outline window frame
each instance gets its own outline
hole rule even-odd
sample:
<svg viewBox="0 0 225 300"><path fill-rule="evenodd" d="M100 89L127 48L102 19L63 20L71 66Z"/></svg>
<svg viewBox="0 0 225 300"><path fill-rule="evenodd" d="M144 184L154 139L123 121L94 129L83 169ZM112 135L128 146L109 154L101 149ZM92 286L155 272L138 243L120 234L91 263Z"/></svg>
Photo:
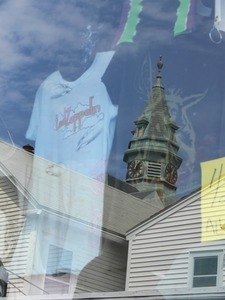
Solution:
<svg viewBox="0 0 225 300"><path fill-rule="evenodd" d="M201 288L214 288L221 287L223 279L222 280L223 274L223 269L224 251L222 250L205 250L203 251L193 251L189 253L189 274L188 279L189 277L188 283L189 281L189 287L194 289ZM208 257L212 257L215 256L218 258L217 263L216 286L205 286L195 287L193 286L194 280L194 268L195 258L203 258Z"/></svg>
<svg viewBox="0 0 225 300"><path fill-rule="evenodd" d="M62 246L63 245L58 245L53 243L49 243L47 248L48 250L47 254L46 267L46 273L44 277L43 285L43 289L45 289L45 284L47 284L47 281L51 281L52 282L61 284L67 287L68 287L67 295L68 294L70 294L73 290L74 288L73 283L74 277L71 271L72 271L72 267L74 256L73 251ZM72 256L71 257L71 268L70 273L66 273L69 275L68 278L70 280L64 281L63 278L63 274L61 278L60 274L59 276L55 276L52 274L47 274L47 265L48 267L50 248L53 247L65 250L66 251L71 252ZM49 294L53 294L52 293L48 291Z"/></svg>

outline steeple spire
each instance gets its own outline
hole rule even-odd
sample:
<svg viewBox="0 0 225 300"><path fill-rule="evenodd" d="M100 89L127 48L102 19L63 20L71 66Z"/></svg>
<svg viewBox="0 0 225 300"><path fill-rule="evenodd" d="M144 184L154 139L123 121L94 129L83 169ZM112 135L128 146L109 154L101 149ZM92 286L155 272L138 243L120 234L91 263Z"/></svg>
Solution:
<svg viewBox="0 0 225 300"><path fill-rule="evenodd" d="M163 67L162 55L161 57L160 55L159 60L157 64L158 72L158 73L156 77L156 81L153 87L153 88L156 87L162 87L160 88L164 89L162 81L161 71Z"/></svg>
<svg viewBox="0 0 225 300"><path fill-rule="evenodd" d="M168 109L165 92L162 81L162 77L161 73L163 66L162 56L160 56L157 65L158 72L156 77L156 81L152 88L150 96L146 106L141 116L135 121L136 128L133 132L133 137L130 142L129 146L124 155L124 161L128 164L127 173L127 182L133 185L141 192L157 192L160 198L165 206L170 204L176 200L175 194L176 188L175 184L177 179L177 170L181 164L182 160L177 154L179 147L176 141L175 134L178 127L172 119Z"/></svg>
<svg viewBox="0 0 225 300"><path fill-rule="evenodd" d="M168 132L168 128L165 124L173 123L176 128L178 128L172 120L169 111L166 100L165 92L162 80L161 69L162 71L163 65L162 56L160 56L157 64L158 72L156 77L156 81L152 88L152 91L146 106L142 115L135 122L136 126L141 121L145 119L149 124L146 129L146 135L154 137L154 140L158 136L162 138L167 136Z"/></svg>

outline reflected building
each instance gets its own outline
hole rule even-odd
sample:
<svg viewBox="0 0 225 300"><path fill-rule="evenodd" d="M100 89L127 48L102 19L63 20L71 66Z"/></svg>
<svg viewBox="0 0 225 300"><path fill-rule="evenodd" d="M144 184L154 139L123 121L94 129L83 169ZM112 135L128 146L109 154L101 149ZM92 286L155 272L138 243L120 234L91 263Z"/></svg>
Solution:
<svg viewBox="0 0 225 300"><path fill-rule="evenodd" d="M65 214L63 210L59 211L54 210L50 203L39 203L32 198L28 186L32 168L33 154L18 148L11 150L13 146L0 142L0 156L11 152L11 158L1 162L0 166L1 174L0 186L1 198L0 206L2 211L1 228L3 238L1 242L1 255L4 259L4 266L9 274L7 294L8 299L57 299L144 299L182 299L185 293L185 298L205 299L209 300L213 298L224 299L224 253L224 223L215 222L217 227L209 227L207 222L201 222L201 204L207 205L207 217L211 212L210 205L214 205L211 220L220 214L221 208L220 204L224 199L224 175L217 179L217 173L208 183L199 191L164 209L157 207L156 203L160 203L160 198L156 199L157 193L153 192L150 198L156 200L151 202L133 196L137 191L134 187L110 177L109 182L118 188L105 185L103 226L101 230L102 239L100 255L86 265L77 278L72 269L73 261L79 259L72 247L76 242L75 235L71 242L71 248L65 248L63 237L57 244L53 243L55 233L41 224L44 218L49 218L62 228L68 221L74 225L73 229L83 233L88 229L98 230L94 224L87 224L83 218L75 218L70 214ZM191 276L191 272L196 266L201 258L213 257L213 266L218 262L217 273L212 275L209 282L213 282L209 288L205 285L196 290L196 278ZM46 260L46 274L30 274L35 261L35 252L39 242L40 232L48 232L48 240L42 244L42 253ZM222 160L205 164L206 169L215 167L219 170ZM204 228L207 232L208 242L200 239ZM58 261L67 264L68 268L58 269ZM85 184L90 184L88 177ZM224 218L222 213L220 219Z"/></svg>
<svg viewBox="0 0 225 300"><path fill-rule="evenodd" d="M6 143L0 142L0 154L3 158L5 153L11 153L10 159L1 162L0 166L1 174L1 209L5 216L2 220L2 232L1 253L2 260L9 274L7 296L14 297L21 295L40 295L44 296L50 294L65 295L64 299L71 299L75 293L110 292L120 291L125 289L128 243L126 239L126 233L129 229L158 212L161 208L144 201L140 203L140 199L130 194L138 191L133 187L112 177L107 178L110 186L80 174L72 172L58 165L58 173L68 173L69 178L75 182L77 187L69 210L60 199L61 195L54 191L56 176L51 176L52 181L42 182L44 191L47 184L54 197L37 198L33 187L36 179L40 185L38 176L39 172L37 168L49 165L49 161L35 156L30 152L14 147L12 152L12 146ZM92 208L92 219L88 218L90 212L89 205L92 200L97 201L96 184L104 185L104 200L102 220L102 226L100 226L96 209ZM98 255L93 258L93 248L95 253L96 242L98 247ZM37 177L31 176L34 169ZM102 195L99 198L102 202Z"/></svg>

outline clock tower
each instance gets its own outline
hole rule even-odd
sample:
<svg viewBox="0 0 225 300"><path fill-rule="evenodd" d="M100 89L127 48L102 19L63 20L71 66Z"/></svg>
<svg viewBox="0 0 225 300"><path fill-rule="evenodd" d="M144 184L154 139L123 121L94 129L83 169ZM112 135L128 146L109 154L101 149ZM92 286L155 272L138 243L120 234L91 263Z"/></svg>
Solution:
<svg viewBox="0 0 225 300"><path fill-rule="evenodd" d="M158 69L158 74L149 99L145 109L141 116L135 121L135 128L133 132L133 136L124 155L124 160L127 164L127 173L126 182L138 189L139 193L148 192L148 193L155 192L157 193L164 206L168 206L176 201L176 183L178 176L177 171L183 161L178 155L179 146L176 141L176 132L178 127L172 119L168 109L164 88L162 82L161 72L163 65L162 58L161 56L157 65Z"/></svg>

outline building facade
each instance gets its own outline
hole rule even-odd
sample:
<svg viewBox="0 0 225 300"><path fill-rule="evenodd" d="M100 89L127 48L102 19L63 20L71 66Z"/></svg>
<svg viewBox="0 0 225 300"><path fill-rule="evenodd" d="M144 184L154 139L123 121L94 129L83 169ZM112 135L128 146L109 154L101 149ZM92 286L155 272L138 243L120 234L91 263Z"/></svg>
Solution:
<svg viewBox="0 0 225 300"><path fill-rule="evenodd" d="M180 299L184 299L181 296L184 290L189 296L193 295L194 299L198 299L198 293L206 294L204 299L215 299L212 297L218 297L218 299L222 299L220 294L225 285L224 251L225 241L224 230L222 224L216 224L212 235L211 219L220 214L219 209L215 210L210 209L210 213L207 217L207 221L204 220L203 206L207 205L209 209L216 192L218 196L224 189L224 182L222 179L219 185L216 181L213 186L208 186L201 190L183 199L176 204L166 209L128 232L129 247L126 290L129 291L158 290L165 298L169 297L167 288L170 290L170 296L174 293L180 293ZM206 242L203 238L203 231L207 231L210 238Z"/></svg>
<svg viewBox="0 0 225 300"><path fill-rule="evenodd" d="M95 224L89 224L85 210L75 209L77 202L70 203L70 211L60 199L60 193L54 200L50 197L48 201L35 197L33 186L36 182L31 180L33 167L39 168L40 164L33 164L33 154L5 143L0 143L0 151L2 156L6 153L10 153L10 159L1 162L1 211L2 215L1 238L1 255L2 261L9 274L7 296L12 297L22 295L58 295L63 294L72 297L76 293L111 292L125 290L125 285L128 243L126 239L126 231L130 228L159 211L160 207L135 197L125 191L134 191L134 189L126 184L117 182L122 187L118 189L108 185L104 185L104 205L101 229ZM93 187L93 180L82 176L82 187ZM79 175L71 175L70 180L77 182ZM94 257L92 251L97 244L99 248ZM77 241L82 241L82 237L89 244L81 243L79 247ZM81 265L80 271L75 270ZM42 167L44 161L40 158ZM36 169L35 175L39 173ZM61 204L56 207L56 203Z"/></svg>

